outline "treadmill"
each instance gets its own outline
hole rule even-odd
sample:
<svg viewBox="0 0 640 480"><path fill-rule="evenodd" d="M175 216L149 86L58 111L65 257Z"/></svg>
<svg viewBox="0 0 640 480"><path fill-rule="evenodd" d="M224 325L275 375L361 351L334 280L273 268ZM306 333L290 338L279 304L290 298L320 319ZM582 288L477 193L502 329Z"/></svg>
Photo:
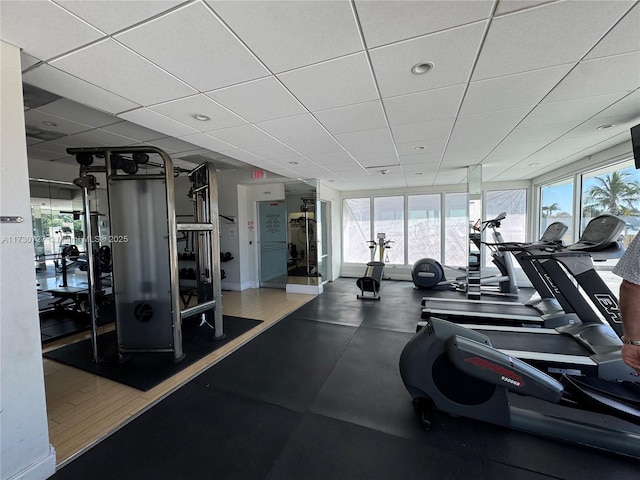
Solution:
<svg viewBox="0 0 640 480"><path fill-rule="evenodd" d="M600 215L589 222L579 242L559 251L533 255L545 273L552 278L566 298L570 299L576 313L570 315L578 318L573 323L553 329L501 327L493 325L463 325L468 328L480 332L490 339L492 345L501 352L524 361L549 374L594 377L609 381L620 382L627 381L640 382L640 374L623 362L620 355L622 330L621 318L617 299L595 270L589 248L602 252L601 238L617 238L624 227L624 222L613 215ZM609 249L623 250L616 241Z"/></svg>
<svg viewBox="0 0 640 480"><path fill-rule="evenodd" d="M584 304L581 293L565 284L563 290L556 285L557 281L567 281L561 265L554 259L558 257L558 252L566 252L567 257L571 256L577 258L590 257L585 261L592 266L591 258L595 257L599 260L609 258L615 258L621 254L621 247L616 241L625 223L609 214L608 219L604 224L594 219L588 224L578 242L565 247L559 241L566 231L566 226L560 222L550 225L540 241L528 244L518 243L506 243L499 248L513 253L541 298L537 300L533 299L526 303L507 302L430 297L422 298L423 307L421 318L425 320L433 316L457 323L481 323L488 322L494 325L540 328L555 328L560 326L581 323L583 316L591 319L592 309ZM594 270L590 278L599 276Z"/></svg>

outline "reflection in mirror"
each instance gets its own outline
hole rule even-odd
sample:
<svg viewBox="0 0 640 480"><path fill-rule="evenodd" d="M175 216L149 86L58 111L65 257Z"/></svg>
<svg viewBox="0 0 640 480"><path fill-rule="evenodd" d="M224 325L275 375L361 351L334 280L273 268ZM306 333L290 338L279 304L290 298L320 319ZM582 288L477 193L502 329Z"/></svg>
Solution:
<svg viewBox="0 0 640 480"><path fill-rule="evenodd" d="M318 285L320 276L319 263L319 237L320 229L318 211L316 180L300 180L296 182L285 183L288 225L287 238L287 264L288 278L287 283L310 285Z"/></svg>
<svg viewBox="0 0 640 480"><path fill-rule="evenodd" d="M468 167L467 180L467 188L469 204L469 248L467 272L467 299L480 299L481 295L481 269L482 261L481 256L482 248L481 250L482 233L480 227L482 220L482 165Z"/></svg>

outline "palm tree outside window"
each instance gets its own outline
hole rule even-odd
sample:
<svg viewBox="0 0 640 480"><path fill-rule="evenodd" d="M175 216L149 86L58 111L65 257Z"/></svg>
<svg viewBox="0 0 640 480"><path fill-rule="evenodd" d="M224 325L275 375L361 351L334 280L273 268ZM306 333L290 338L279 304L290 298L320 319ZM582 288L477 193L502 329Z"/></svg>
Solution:
<svg viewBox="0 0 640 480"><path fill-rule="evenodd" d="M623 243L626 247L635 236L640 228L640 173L632 166L606 172L597 172L583 177L582 200L582 217L581 228L583 229L590 220L596 216L605 213L615 215L625 220L627 227L623 233Z"/></svg>

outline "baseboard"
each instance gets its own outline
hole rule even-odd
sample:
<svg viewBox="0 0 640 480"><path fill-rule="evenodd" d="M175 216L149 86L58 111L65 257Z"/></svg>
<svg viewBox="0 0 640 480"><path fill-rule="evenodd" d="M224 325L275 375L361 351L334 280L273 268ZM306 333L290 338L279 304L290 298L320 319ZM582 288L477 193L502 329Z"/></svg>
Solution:
<svg viewBox="0 0 640 480"><path fill-rule="evenodd" d="M49 451L48 455L40 459L26 468L10 477L6 480L43 480L48 478L55 474L56 470L56 453L53 446L49 444Z"/></svg>

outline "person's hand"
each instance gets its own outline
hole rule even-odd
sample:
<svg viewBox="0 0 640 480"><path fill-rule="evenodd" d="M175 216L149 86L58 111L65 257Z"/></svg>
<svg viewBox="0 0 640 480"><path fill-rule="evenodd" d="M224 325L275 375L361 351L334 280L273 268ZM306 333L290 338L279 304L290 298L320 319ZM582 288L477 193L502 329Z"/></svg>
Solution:
<svg viewBox="0 0 640 480"><path fill-rule="evenodd" d="M626 364L631 367L640 372L640 346L628 344L623 344L621 351L622 358L625 363Z"/></svg>

